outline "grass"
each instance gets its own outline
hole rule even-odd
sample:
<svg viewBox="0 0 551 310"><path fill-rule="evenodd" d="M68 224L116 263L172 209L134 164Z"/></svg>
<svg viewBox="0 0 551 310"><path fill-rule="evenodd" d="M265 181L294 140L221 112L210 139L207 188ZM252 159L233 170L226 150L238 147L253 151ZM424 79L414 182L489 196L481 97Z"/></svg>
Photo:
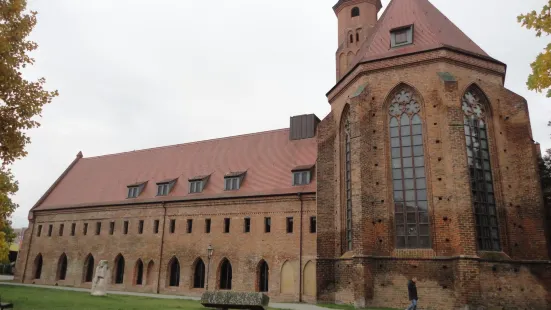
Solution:
<svg viewBox="0 0 551 310"><path fill-rule="evenodd" d="M198 301L178 299L163 299L133 296L113 295L109 295L105 297L93 297L89 293L40 288L0 285L0 295L3 302L10 302L14 304L15 309L22 310L54 310L62 309L97 310L160 310L184 309L195 310L206 310Z"/></svg>
<svg viewBox="0 0 551 310"><path fill-rule="evenodd" d="M349 305L325 304L319 304L318 306L326 308L335 309L350 310L354 310L356 309L353 305ZM396 310L398 309L388 308L369 308L366 310Z"/></svg>

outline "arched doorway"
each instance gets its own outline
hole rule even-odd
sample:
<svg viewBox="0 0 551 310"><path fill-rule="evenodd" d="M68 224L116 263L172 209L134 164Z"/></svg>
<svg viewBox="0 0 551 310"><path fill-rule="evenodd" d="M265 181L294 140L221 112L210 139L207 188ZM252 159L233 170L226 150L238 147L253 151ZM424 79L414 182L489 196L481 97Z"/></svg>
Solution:
<svg viewBox="0 0 551 310"><path fill-rule="evenodd" d="M261 292L268 292L269 290L269 268L267 263L263 260L261 260L257 268L258 286L258 291Z"/></svg>
<svg viewBox="0 0 551 310"><path fill-rule="evenodd" d="M283 265L281 271L281 277L280 286L281 284L280 290L281 294L294 294L295 290L295 273L293 267L289 261L286 261Z"/></svg>
<svg viewBox="0 0 551 310"><path fill-rule="evenodd" d="M177 287L179 286L180 274L180 265L178 259L174 256L170 261L168 265L168 278L169 286L173 287Z"/></svg>
<svg viewBox="0 0 551 310"><path fill-rule="evenodd" d="M219 289L226 290L231 290L232 286L232 268L231 264L228 259L224 258L221 264L220 269L220 276Z"/></svg>
<svg viewBox="0 0 551 310"><path fill-rule="evenodd" d="M152 285L154 282L154 277L153 279L154 273L154 262L151 260L148 264L147 268L146 281L146 285Z"/></svg>
<svg viewBox="0 0 551 310"><path fill-rule="evenodd" d="M304 272L303 273L304 277L303 282L303 289L304 295L309 296L316 296L316 268L314 262L310 261L308 261L304 268Z"/></svg>
<svg viewBox="0 0 551 310"><path fill-rule="evenodd" d="M196 261L194 270L193 287L196 288L204 288L205 286L205 265L201 258L200 258Z"/></svg>
<svg viewBox="0 0 551 310"><path fill-rule="evenodd" d="M56 280L64 280L66 279L67 267L68 263L66 254L64 252L60 257L58 261L56 277Z"/></svg>
<svg viewBox="0 0 551 310"><path fill-rule="evenodd" d="M114 272L115 280L115 284L123 284L124 281L125 261L124 257L120 254L115 258L114 266L115 264Z"/></svg>
<svg viewBox="0 0 551 310"><path fill-rule="evenodd" d="M83 267L84 273L84 282L91 282L93 281L94 267L94 257L90 254L88 254L85 260L84 265L84 269Z"/></svg>
<svg viewBox="0 0 551 310"><path fill-rule="evenodd" d="M34 271L33 276L34 274L34 279L40 279L42 270L43 260L42 255L39 253L35 259L34 264Z"/></svg>
<svg viewBox="0 0 551 310"><path fill-rule="evenodd" d="M134 284L137 285L142 285L143 283L143 270L144 268L143 263L141 259L138 259L135 266L135 280Z"/></svg>

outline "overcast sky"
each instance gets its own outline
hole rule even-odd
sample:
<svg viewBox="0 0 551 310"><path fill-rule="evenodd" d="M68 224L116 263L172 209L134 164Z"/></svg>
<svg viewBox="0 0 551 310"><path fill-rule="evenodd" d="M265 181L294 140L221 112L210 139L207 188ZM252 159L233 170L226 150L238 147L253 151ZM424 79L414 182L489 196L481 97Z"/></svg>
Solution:
<svg viewBox="0 0 551 310"><path fill-rule="evenodd" d="M330 110L325 94L335 83L334 53L337 47L337 20L332 10L336 0L155 0L29 0L29 7L39 12L37 25L31 37L39 44L39 50L35 53L36 65L27 73L30 78L46 76L48 89L58 89L61 95L44 108L41 127L30 132L32 143L27 149L30 155L14 164L13 170L21 188L14 199L20 206L13 216L14 227L26 226L28 211L81 150L86 157L288 127L290 116L313 112L323 119ZM464 0L460 1L432 0L435 5L490 55L508 64L506 87L526 98L529 104L534 138L542 144L542 148L551 148L550 130L545 126L551 118L551 103L543 95L528 91L524 83L530 71L529 65L548 42L550 38L535 38L534 33L519 27L515 19L519 13L541 8L546 0ZM382 0L385 7L390 0Z"/></svg>

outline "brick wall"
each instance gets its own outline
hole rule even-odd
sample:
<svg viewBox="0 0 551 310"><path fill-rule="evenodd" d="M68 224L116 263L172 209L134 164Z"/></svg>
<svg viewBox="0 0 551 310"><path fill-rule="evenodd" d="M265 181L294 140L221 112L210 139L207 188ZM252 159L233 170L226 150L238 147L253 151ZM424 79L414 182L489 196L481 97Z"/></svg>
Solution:
<svg viewBox="0 0 551 310"><path fill-rule="evenodd" d="M349 105L353 132L352 146L353 212L354 250L350 253L337 253L331 258L329 247L321 247L318 239L318 256L329 258L322 264L329 265L333 258L332 274L324 272L328 285L318 288L325 292L334 290L334 294L325 293L324 298L339 302L380 306L404 307L407 300L404 294L406 280L415 274L420 280L419 287L428 287L426 301L436 309L448 309L465 305L490 304L488 295L483 289L488 271L480 261L514 261L523 266L534 260L546 267L548 257L542 215L543 202L536 167L536 152L532 142L528 110L524 99L503 87L503 67L488 62L447 51L440 51L363 64L329 93L333 117L323 120L319 136L335 137L334 141L325 138L319 148L318 169L328 177L318 181L318 221L333 229L334 240L339 240L343 232L338 218L332 215L343 213L342 192L342 137L339 133L342 110ZM410 85L420 98L423 129L431 234L431 249L399 250L394 247L395 238L388 120L388 97L401 84ZM468 87L474 83L483 91L489 102L489 143L500 230L501 252L478 252L467 161L461 98ZM505 274L502 279L551 288L546 278L548 270L542 267L543 277L530 273L519 279ZM542 305L547 296L539 291L525 298L525 304ZM456 82L443 82L437 72L449 72L456 78ZM320 191L332 180L333 184L331 195ZM358 88L367 85L361 95L351 98ZM444 273L441 258L451 259ZM514 295L504 295L502 302L513 301ZM353 278L348 270L352 270L364 276ZM350 259L358 263L348 269ZM332 151L324 149L332 142ZM378 267L388 271L378 273ZM333 212L320 213L321 209Z"/></svg>
<svg viewBox="0 0 551 310"><path fill-rule="evenodd" d="M35 212L32 224L35 228L28 261L25 269L26 251L22 251L18 260L16 280L21 281L25 270L25 283L81 287L91 287L91 283L84 283L84 261L88 254L93 254L96 266L100 260L107 260L113 272L115 258L120 252L125 260L124 284L111 284L110 289L145 292L157 292L157 283L161 293L199 296L205 289L193 289L193 264L200 258L208 265L207 248L210 243L214 249L210 265L209 289L217 289L219 265L224 257L231 262L233 272L232 289L236 291L254 291L258 290L257 267L262 258L269 264L269 294L274 300L299 301L299 272L308 262L316 260L316 233L310 233L310 217L316 216L315 195L303 195L302 228L302 260L299 256L301 203L297 195L266 198L177 203L166 203L166 212L161 204L108 207L76 210ZM287 260L294 268L295 293L280 297L280 269ZM180 287L168 287L168 263L175 256L180 265ZM63 252L68 256L67 278L63 281L56 280L58 261ZM144 285L135 285L135 266L139 258L144 263ZM40 279L34 279L33 268L34 259L41 252L43 259L43 267ZM286 233L286 217L294 217L293 233ZM264 233L264 217L271 217L271 233ZM250 233L244 233L244 217L251 219ZM230 233L223 233L224 218L230 218ZM205 221L211 218L211 233L205 233ZM159 232L155 235L153 228L155 219L160 221ZM176 220L175 233L170 233L169 226L172 219ZM123 221L129 221L128 235L123 234ZM116 223L113 236L108 233L111 220ZM146 277L149 263L153 262L153 271L150 278ZM95 234L96 222L102 222L100 235ZM139 220L144 220L143 234L138 233ZM192 233L187 232L187 219L192 219ZM76 223L76 236L70 236L72 223ZM63 237L58 234L60 224L65 224ZM88 223L88 235L83 235L83 223ZM30 236L25 236L23 249L27 249ZM42 225L41 237L36 236L37 225ZM54 225L51 238L48 234L48 225ZM316 296L303 296L312 300Z"/></svg>

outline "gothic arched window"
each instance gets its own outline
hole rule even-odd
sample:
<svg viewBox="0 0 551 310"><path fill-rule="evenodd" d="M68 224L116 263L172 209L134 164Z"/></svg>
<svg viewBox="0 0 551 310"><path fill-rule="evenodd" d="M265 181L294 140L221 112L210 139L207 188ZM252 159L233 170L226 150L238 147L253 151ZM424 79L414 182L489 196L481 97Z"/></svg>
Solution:
<svg viewBox="0 0 551 310"><path fill-rule="evenodd" d="M93 278L94 270L94 257L90 254L89 253L85 260L84 265L84 282L92 282Z"/></svg>
<svg viewBox="0 0 551 310"><path fill-rule="evenodd" d="M196 288L204 288L205 286L205 265L203 261L199 258L196 263L195 265L194 274L194 283L193 287Z"/></svg>
<svg viewBox="0 0 551 310"><path fill-rule="evenodd" d="M135 266L135 284L138 285L142 285L143 283L143 273L144 267L143 263L141 259L138 259Z"/></svg>
<svg viewBox="0 0 551 310"><path fill-rule="evenodd" d="M57 280L64 280L66 279L67 267L68 263L67 261L67 257L65 253L63 253L60 257L58 263Z"/></svg>
<svg viewBox="0 0 551 310"><path fill-rule="evenodd" d="M350 117L349 107L346 107L342 118L341 125L343 144L342 142L343 165L344 169L343 174L344 191L345 195L343 200L345 207L344 213L345 237L345 245L343 248L343 252L352 250L352 199L351 165L351 140Z"/></svg>
<svg viewBox="0 0 551 310"><path fill-rule="evenodd" d="M231 264L228 260L224 258L220 268L220 277L219 288L223 290L231 290L232 288L232 268Z"/></svg>
<svg viewBox="0 0 551 310"><path fill-rule="evenodd" d="M360 9L358 7L354 7L351 12L351 17L355 17L360 16Z"/></svg>
<svg viewBox="0 0 551 310"><path fill-rule="evenodd" d="M115 283L118 284L122 284L124 280L124 276L125 262L124 257L120 254L116 257L115 262Z"/></svg>
<svg viewBox="0 0 551 310"><path fill-rule="evenodd" d="M420 115L421 106L414 92L410 87L402 86L395 93L389 106L392 171L393 193L395 209L396 248L430 248L430 229L429 224L427 190L426 182L422 123Z"/></svg>
<svg viewBox="0 0 551 310"><path fill-rule="evenodd" d="M470 177L473 206L475 217L477 240L479 250L492 251L500 251L500 244L499 231L490 158L488 136L488 132L486 115L487 99L479 89L475 86L471 86L464 95L462 101L462 108L465 114L464 121L464 126L468 159L468 165Z"/></svg>
<svg viewBox="0 0 551 310"><path fill-rule="evenodd" d="M168 265L168 268L169 286L173 287L177 287L179 286L180 276L180 265L178 259L174 256L170 261Z"/></svg>
<svg viewBox="0 0 551 310"><path fill-rule="evenodd" d="M269 268L267 262L263 260L259 263L258 268L258 279L259 283L258 290L260 292L268 292L269 288Z"/></svg>

